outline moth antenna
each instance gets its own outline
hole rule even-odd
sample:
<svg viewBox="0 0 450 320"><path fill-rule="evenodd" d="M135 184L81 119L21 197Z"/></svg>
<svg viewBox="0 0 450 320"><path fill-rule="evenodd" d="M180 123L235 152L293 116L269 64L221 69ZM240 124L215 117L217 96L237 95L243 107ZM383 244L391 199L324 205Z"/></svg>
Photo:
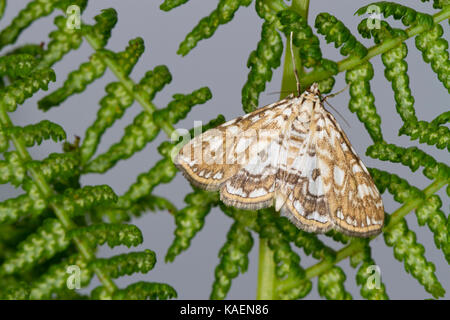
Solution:
<svg viewBox="0 0 450 320"><path fill-rule="evenodd" d="M326 99L323 99L322 102L326 102L336 113L340 116L347 125L348 127L352 127L350 125L344 117L340 114L338 110L331 105ZM326 98L329 96L325 97Z"/></svg>
<svg viewBox="0 0 450 320"><path fill-rule="evenodd" d="M300 91L301 87L300 86L300 82L296 65L295 60L293 48L293 31L291 31L290 36L290 48L292 61L293 65L294 73L296 79L297 91L299 97L300 95Z"/></svg>
<svg viewBox="0 0 450 320"><path fill-rule="evenodd" d="M325 96L322 100L322 102L329 98L331 98L338 95L339 94L343 92L349 88L350 84L351 83L347 84L344 88L339 91L329 95Z"/></svg>
<svg viewBox="0 0 450 320"><path fill-rule="evenodd" d="M269 92L265 94L269 95L273 95L277 94L286 93L292 94L293 92L289 90L280 90L282 91Z"/></svg>

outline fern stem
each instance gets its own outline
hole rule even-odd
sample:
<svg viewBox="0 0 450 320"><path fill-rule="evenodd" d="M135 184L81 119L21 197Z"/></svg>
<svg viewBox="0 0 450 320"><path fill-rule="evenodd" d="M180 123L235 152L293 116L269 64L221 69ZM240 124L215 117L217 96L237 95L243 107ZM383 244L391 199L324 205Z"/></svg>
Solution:
<svg viewBox="0 0 450 320"><path fill-rule="evenodd" d="M437 179L422 191L426 194L424 199L415 199L406 203L392 213L388 224L383 229L383 231L388 230L409 213L420 205L424 201L444 186L450 182L445 179ZM324 260L306 269L306 278L310 279L323 273L328 270L341 260L353 255L362 249L365 245L360 241L354 241L337 252L335 261ZM372 240L378 236L375 236L370 239Z"/></svg>
<svg viewBox="0 0 450 320"><path fill-rule="evenodd" d="M354 56L349 57L338 62L338 72L341 72L352 69L376 56L386 52L396 47L403 42L412 37L426 31L426 27L423 25L416 25L418 26L413 26L405 30L407 37L397 37L389 39L368 49L368 53L365 57L361 58ZM322 70L318 71L313 71L301 77L301 83L307 86L314 82L320 81L332 76L331 72ZM434 23L438 23L442 21L450 18L450 5L445 7L439 12L432 16Z"/></svg>
<svg viewBox="0 0 450 320"><path fill-rule="evenodd" d="M276 280L275 271L275 263L273 257L273 253L268 246L267 240L260 238L259 241L259 259L258 274L257 297L258 300L263 300L275 299L275 284ZM296 85L293 66L290 52L290 39L286 39L285 54L280 99L284 98L290 92L296 92ZM292 0L291 9L297 12L307 20L309 5L309 0ZM298 56L297 50L294 50L294 57L296 66L300 73L302 69L301 62Z"/></svg>
<svg viewBox="0 0 450 320"><path fill-rule="evenodd" d="M390 229L393 226L400 220L402 219L409 213L414 209L418 207L424 200L434 194L436 192L444 186L450 182L449 180L443 179L437 179L427 187L423 190L425 197L425 199L417 199L411 201L406 203L398 209L390 216L389 223L383 228L383 232Z"/></svg>
<svg viewBox="0 0 450 320"><path fill-rule="evenodd" d="M55 193L44 178L41 173L33 168L29 168L29 170L31 177L45 198L49 198ZM56 217L60 220L64 227L68 231L77 227L75 224L66 213L63 207L55 204L50 204L50 205L54 212ZM32 158L26 148L25 144L22 138L13 134L11 138L22 162L27 162L33 159ZM89 262L96 258L94 255L84 241L78 237L74 237L74 242L78 250L86 261ZM117 288L114 282L100 269L94 267L94 270L102 284L103 284L108 292L113 293ZM12 126L12 122L3 105L0 105L0 122L1 126L6 128Z"/></svg>
<svg viewBox="0 0 450 320"><path fill-rule="evenodd" d="M260 237L259 246L259 267L258 276L257 299L262 300L274 299L275 283L275 263L273 257L273 253L268 246L267 240Z"/></svg>

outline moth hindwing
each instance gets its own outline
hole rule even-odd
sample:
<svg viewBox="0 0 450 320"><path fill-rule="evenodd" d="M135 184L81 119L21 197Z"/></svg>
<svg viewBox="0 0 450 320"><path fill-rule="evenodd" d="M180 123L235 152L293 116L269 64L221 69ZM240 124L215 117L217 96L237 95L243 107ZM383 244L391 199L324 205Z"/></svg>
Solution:
<svg viewBox="0 0 450 320"><path fill-rule="evenodd" d="M194 185L209 190L219 190L221 199L225 204L246 209L258 209L274 205L276 210L288 217L298 228L311 232L326 232L333 228L352 236L366 237L381 231L384 219L384 210L381 197L369 173L332 114L325 109L321 99L317 84L314 84L299 97L292 96L225 123L194 138L182 148L174 160L176 165Z"/></svg>

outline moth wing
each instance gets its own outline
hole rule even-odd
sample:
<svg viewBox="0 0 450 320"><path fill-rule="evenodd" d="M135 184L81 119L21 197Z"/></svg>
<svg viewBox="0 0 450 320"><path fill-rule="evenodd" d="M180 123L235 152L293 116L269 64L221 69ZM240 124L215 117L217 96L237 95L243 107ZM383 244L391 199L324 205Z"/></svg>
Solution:
<svg viewBox="0 0 450 320"><path fill-rule="evenodd" d="M325 187L322 178L318 169L318 162L315 143L314 131L311 131L309 118L301 121L301 113L292 123L289 138L285 141L286 159L279 172L280 186L276 200L276 210L281 209L281 215L286 216L299 228L309 232L317 232L322 233L327 231L333 226L329 214L329 210L325 193Z"/></svg>
<svg viewBox="0 0 450 320"><path fill-rule="evenodd" d="M288 117L292 111L290 97L254 111L244 116L231 120L192 139L180 150L174 161L175 164L193 184L208 190L219 190L223 183L238 173L241 169L254 160L258 153L269 148L272 141L279 138L279 133L284 127Z"/></svg>
<svg viewBox="0 0 450 320"><path fill-rule="evenodd" d="M325 185L326 195L332 221L336 229L351 236L366 237L380 232L384 221L384 210L381 197L367 169L351 145L346 135L330 112L322 107L317 111L315 123L318 130L316 147L317 151L319 168Z"/></svg>
<svg viewBox="0 0 450 320"><path fill-rule="evenodd" d="M278 170L278 159L280 148L280 141L277 139L273 139L270 143L259 141L261 151L256 150L248 163L244 166L233 176L223 184L220 190L221 199L225 204L245 209L260 209L272 205L274 195L276 178Z"/></svg>

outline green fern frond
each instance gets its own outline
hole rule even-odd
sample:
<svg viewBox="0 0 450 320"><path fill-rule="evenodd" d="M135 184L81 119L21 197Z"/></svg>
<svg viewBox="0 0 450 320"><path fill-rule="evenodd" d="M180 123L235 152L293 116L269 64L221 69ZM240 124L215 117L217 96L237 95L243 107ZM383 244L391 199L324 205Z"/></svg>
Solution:
<svg viewBox="0 0 450 320"><path fill-rule="evenodd" d="M433 24L433 19L431 15L425 14L417 11L411 8L393 2L383 1L379 2L375 2L369 5L371 6L376 6L381 14L386 18L392 17L397 20L401 20L401 21L405 26L418 25L423 25L429 29ZM361 15L367 12L368 5L361 8L356 11L356 14Z"/></svg>
<svg viewBox="0 0 450 320"><path fill-rule="evenodd" d="M49 69L41 69L31 73L25 78L16 80L10 85L4 88L0 88L0 96L1 100L0 103L8 112L12 112L16 110L18 104L23 104L24 101L29 98L40 89L47 90L49 82L55 81L55 74L53 70Z"/></svg>
<svg viewBox="0 0 450 320"><path fill-rule="evenodd" d="M75 50L79 48L82 42L82 37L81 32L77 32L73 30L66 27L67 23L67 18L63 16L58 16L54 18L54 23L57 29L53 31L49 34L50 40L47 46L47 49L41 53L42 58L40 60L39 66L44 67L52 67L56 62L61 61L64 56L72 50Z"/></svg>
<svg viewBox="0 0 450 320"><path fill-rule="evenodd" d="M76 254L71 256L59 263L53 265L40 277L30 285L30 299L37 300L50 299L64 291L67 290L67 282L70 275L68 271L71 266L75 266L79 268L80 272L80 286L87 286L92 278L93 273L91 269L87 267L88 266L80 254Z"/></svg>
<svg viewBox="0 0 450 320"><path fill-rule="evenodd" d="M172 299L177 297L177 293L174 288L169 285L162 283L141 282L137 282L128 286L124 289L119 290L114 294L112 298L116 300L163 300Z"/></svg>
<svg viewBox="0 0 450 320"><path fill-rule="evenodd" d="M441 297L445 294L445 291L435 275L435 265L427 260L424 255L424 247L416 241L416 234L408 228L406 221L402 219L383 234L386 244L394 248L394 255L397 260L404 262L405 270L415 278L424 286L425 290L431 294L436 298Z"/></svg>
<svg viewBox="0 0 450 320"><path fill-rule="evenodd" d="M102 76L106 70L106 66L102 58L100 53L94 53L90 58L89 62L84 63L80 65L79 69L71 72L61 88L58 89L41 99L38 103L39 108L45 111L49 110L50 108L58 106L73 94L83 92L89 84Z"/></svg>
<svg viewBox="0 0 450 320"><path fill-rule="evenodd" d="M345 274L341 268L337 266L335 266L328 271L321 274L318 279L318 286L319 294L329 300L351 300L352 298L351 294L345 290L344 285L346 278Z"/></svg>
<svg viewBox="0 0 450 320"><path fill-rule="evenodd" d="M252 0L219 0L217 8L208 16L201 19L191 32L190 32L179 46L177 53L183 56L187 55L197 44L201 40L210 38L221 24L225 24L232 20L236 11L242 6L249 6Z"/></svg>
<svg viewBox="0 0 450 320"><path fill-rule="evenodd" d="M244 111L248 113L256 109L258 105L260 93L264 91L267 83L272 79L272 70L279 67L283 50L283 46L281 37L273 24L266 22L262 25L261 39L258 43L257 48L250 55L247 62L247 66L250 70L247 81L242 90L242 102Z"/></svg>
<svg viewBox="0 0 450 320"><path fill-rule="evenodd" d="M148 249L142 252L132 252L115 256L110 258L105 258L97 259L91 262L88 267L93 269L97 268L101 269L106 273L112 278L118 278L125 275L130 275L134 273L146 273L151 270L154 266L156 262L156 256L154 252Z"/></svg>
<svg viewBox="0 0 450 320"><path fill-rule="evenodd" d="M352 55L360 58L364 58L367 54L367 48L358 41L356 39L351 33L349 29L340 21L329 13L321 13L316 16L315 26L320 34L324 35L327 43L333 42L336 48L341 48L340 53L344 56Z"/></svg>
<svg viewBox="0 0 450 320"><path fill-rule="evenodd" d="M107 244L112 248L116 246L123 245L128 246L126 247L137 246L143 242L143 237L140 229L133 225L114 223L101 223L70 230L67 234L68 238L80 237L85 239L93 246Z"/></svg>
<svg viewBox="0 0 450 320"><path fill-rule="evenodd" d="M196 189L195 191L187 195L184 200L187 204L186 207L175 213L175 218L176 228L174 232L175 237L166 254L165 261L168 262L172 262L180 253L188 248L192 239L203 227L206 215L210 212L211 208L218 202L218 194Z"/></svg>
<svg viewBox="0 0 450 320"><path fill-rule="evenodd" d="M415 42L416 46L422 53L424 61L431 64L432 70L437 74L438 78L443 84L446 89L450 92L450 80L448 76L450 70L450 66L448 48L448 41L442 37L443 33L443 29L441 25L435 24L432 29L417 36Z"/></svg>
<svg viewBox="0 0 450 320"><path fill-rule="evenodd" d="M216 300L225 298L231 286L232 279L237 277L240 273L244 273L247 271L249 260L248 255L253 245L253 239L250 232L246 228L245 226L237 222L235 222L231 227L227 234L227 240L219 252L220 262L215 271L215 279L210 297L210 299Z"/></svg>
<svg viewBox="0 0 450 320"><path fill-rule="evenodd" d="M0 48L2 48L9 44L14 43L21 33L23 31L35 21L42 17L49 15L54 11L59 0L34 0L29 2L27 6L19 12L17 16L12 20L11 24L0 32Z"/></svg>
<svg viewBox="0 0 450 320"><path fill-rule="evenodd" d="M373 77L374 73L372 64L368 62L354 69L347 71L346 76L346 82L350 84L350 95L349 108L351 112L356 112L360 121L363 122L370 136L374 142L379 142L383 141L383 138L381 130L381 119L374 104L375 98L370 88L370 81Z"/></svg>
<svg viewBox="0 0 450 320"><path fill-rule="evenodd" d="M32 268L38 264L53 257L56 254L66 249L70 244L63 226L58 220L51 218L47 218L35 233L19 244L17 251L0 266L0 274L10 274L23 272Z"/></svg>

